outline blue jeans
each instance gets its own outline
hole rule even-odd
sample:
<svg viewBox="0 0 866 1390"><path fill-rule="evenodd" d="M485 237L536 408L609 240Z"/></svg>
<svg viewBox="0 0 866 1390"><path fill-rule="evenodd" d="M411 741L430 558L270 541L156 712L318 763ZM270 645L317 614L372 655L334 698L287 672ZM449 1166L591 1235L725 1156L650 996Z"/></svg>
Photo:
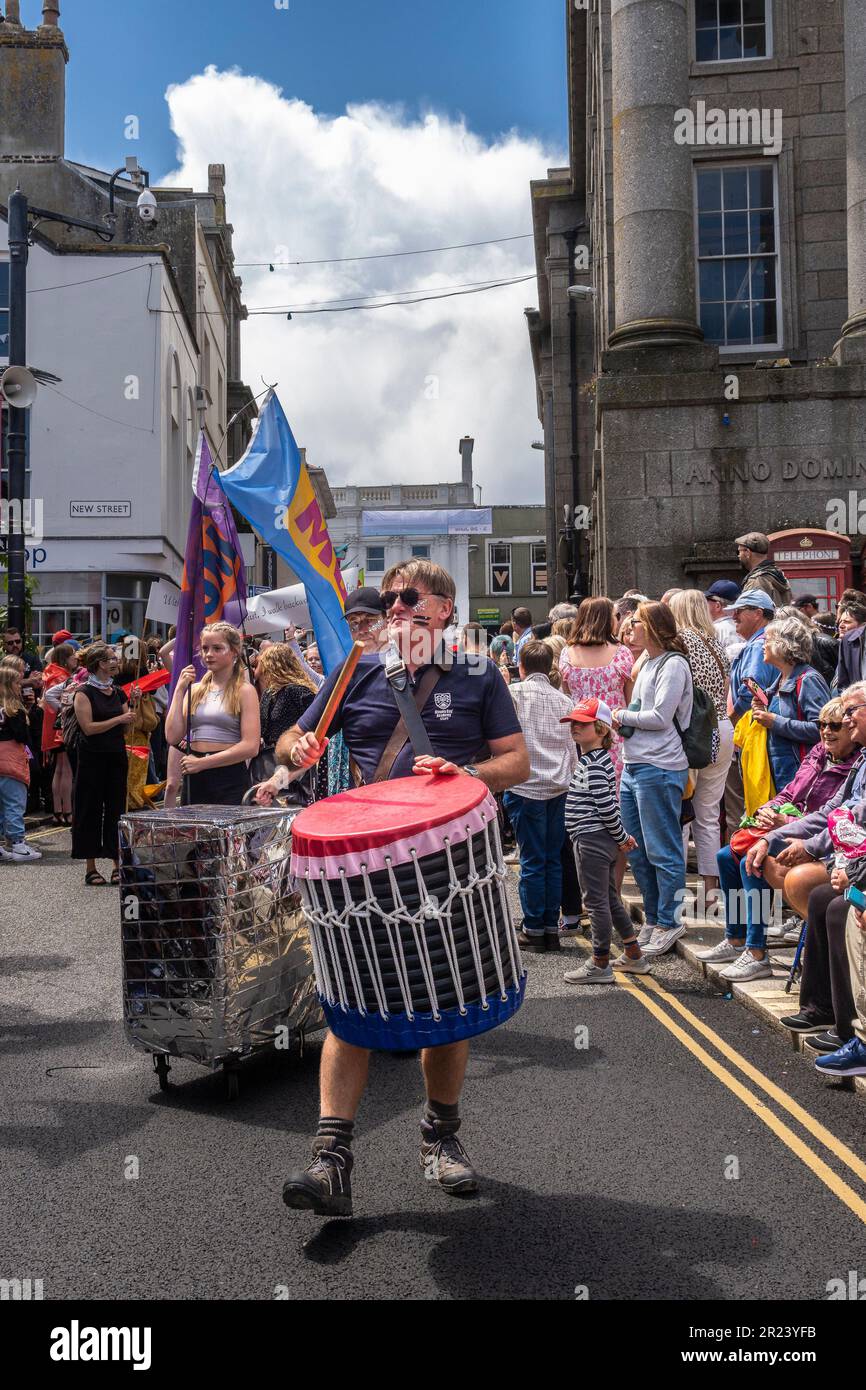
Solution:
<svg viewBox="0 0 866 1390"><path fill-rule="evenodd" d="M762 877L747 873L745 865L745 856L739 862L728 845L717 853L717 862L721 887L724 893L726 926L725 931L727 939L745 939L747 947L763 950L765 946L769 914L774 892Z"/></svg>
<svg viewBox="0 0 866 1390"><path fill-rule="evenodd" d="M683 792L687 783L688 771L670 771L639 762L625 765L620 786L621 815L626 829L639 846L629 854L629 862L642 895L647 924L668 929L678 925L685 887L685 865L680 817Z"/></svg>
<svg viewBox="0 0 866 1390"><path fill-rule="evenodd" d="M562 874L561 855L565 832L564 821L566 793L548 800L534 800L507 790L503 799L514 830L520 853L519 895L523 916L523 929L529 935L557 932L562 892Z"/></svg>
<svg viewBox="0 0 866 1390"><path fill-rule="evenodd" d="M28 790L24 783L9 777L0 777L0 838L6 837L13 844L24 840L25 832L24 817Z"/></svg>

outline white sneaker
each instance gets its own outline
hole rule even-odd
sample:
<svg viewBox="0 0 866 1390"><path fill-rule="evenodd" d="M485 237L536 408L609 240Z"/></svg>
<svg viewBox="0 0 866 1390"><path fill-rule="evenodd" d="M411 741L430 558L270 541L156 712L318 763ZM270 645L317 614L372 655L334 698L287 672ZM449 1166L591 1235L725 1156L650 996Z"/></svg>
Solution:
<svg viewBox="0 0 866 1390"><path fill-rule="evenodd" d="M589 984L613 983L615 978L610 964L603 968L599 967L590 959L577 969L565 973L563 978L567 982L580 985Z"/></svg>
<svg viewBox="0 0 866 1390"><path fill-rule="evenodd" d="M33 861L40 860L42 856L41 852L35 849L23 840L11 845L9 856L13 862Z"/></svg>
<svg viewBox="0 0 866 1390"><path fill-rule="evenodd" d="M743 948L733 946L728 938L724 938L712 948L696 952L697 959L709 963L718 964L735 962L739 957Z"/></svg>
<svg viewBox="0 0 866 1390"><path fill-rule="evenodd" d="M799 943L803 925L802 919L790 919L782 939L783 944L797 946Z"/></svg>
<svg viewBox="0 0 866 1390"><path fill-rule="evenodd" d="M654 928L650 939L646 945L638 940L646 956L656 956L664 954L670 950L678 939L685 933L686 929L685 925L681 925L668 929L658 926Z"/></svg>
<svg viewBox="0 0 866 1390"><path fill-rule="evenodd" d="M653 932L658 929L651 924L645 924L638 933L637 940L638 944L642 949L648 945L652 938Z"/></svg>
<svg viewBox="0 0 866 1390"><path fill-rule="evenodd" d="M612 965L613 969L628 973L645 974L650 973L651 969L651 962L643 955L639 958L633 959L623 953L612 961Z"/></svg>
<svg viewBox="0 0 866 1390"><path fill-rule="evenodd" d="M0 843L0 861L12 861L12 856L11 850L7 845Z"/></svg>
<svg viewBox="0 0 866 1390"><path fill-rule="evenodd" d="M720 977L729 981L742 982L760 978L772 977L772 969L769 959L766 955L763 960L757 960L746 948L738 959L732 964L720 971Z"/></svg>
<svg viewBox="0 0 866 1390"><path fill-rule="evenodd" d="M768 942L774 942L778 944L784 940L785 934L788 929L790 919L786 919L785 921L774 923L768 927L766 937Z"/></svg>

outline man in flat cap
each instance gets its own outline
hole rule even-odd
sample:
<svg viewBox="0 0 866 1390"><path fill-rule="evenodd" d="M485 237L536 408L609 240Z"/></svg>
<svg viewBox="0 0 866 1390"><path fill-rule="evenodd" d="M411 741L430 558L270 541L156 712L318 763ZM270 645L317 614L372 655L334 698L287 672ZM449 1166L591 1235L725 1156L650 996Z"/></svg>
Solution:
<svg viewBox="0 0 866 1390"><path fill-rule="evenodd" d="M792 593L787 579L784 573L768 560L769 543L768 537L762 533L752 532L744 535L736 539L739 561L747 573L741 591L744 596L749 591L760 590L769 595L775 607L781 607L792 603Z"/></svg>

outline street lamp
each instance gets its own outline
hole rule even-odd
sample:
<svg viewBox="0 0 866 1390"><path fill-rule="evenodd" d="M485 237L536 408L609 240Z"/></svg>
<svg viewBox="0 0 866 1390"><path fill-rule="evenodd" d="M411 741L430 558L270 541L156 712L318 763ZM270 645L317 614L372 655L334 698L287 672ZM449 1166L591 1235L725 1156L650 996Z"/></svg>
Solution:
<svg viewBox="0 0 866 1390"><path fill-rule="evenodd" d="M139 200L138 212L145 224L154 220L150 206L156 202L146 186L148 175L138 168L137 160L128 161L110 177L109 211L102 224L31 206L19 185L9 198L8 213L9 282L9 368L26 368L27 354L26 323L27 297L27 270L31 233L40 222L49 221L91 232L104 242L111 242L115 236L114 185L119 174L127 172L136 184L144 180L145 188ZM24 514L27 444L25 411L30 408L36 392L19 393L8 400L7 459L10 527L7 543L7 625L24 630L25 600L25 577ZM146 193L149 199L147 216L142 202Z"/></svg>

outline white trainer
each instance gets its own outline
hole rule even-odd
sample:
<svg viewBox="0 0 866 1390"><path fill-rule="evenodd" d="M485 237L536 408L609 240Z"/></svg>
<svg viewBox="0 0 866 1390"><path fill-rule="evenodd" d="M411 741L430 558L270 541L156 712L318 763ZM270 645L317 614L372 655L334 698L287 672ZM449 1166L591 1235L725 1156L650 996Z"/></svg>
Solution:
<svg viewBox="0 0 866 1390"><path fill-rule="evenodd" d="M10 857L13 862L23 862L40 860L42 856L41 852L35 849L24 841L21 841L11 845L10 850Z"/></svg>
<svg viewBox="0 0 866 1390"><path fill-rule="evenodd" d="M732 963L738 959L743 948L734 946L728 938L723 938L714 947L697 952L696 956L699 960L713 964Z"/></svg>
<svg viewBox="0 0 866 1390"><path fill-rule="evenodd" d="M653 933L657 928L651 924L645 924L638 933L637 939L639 946L643 949L651 941Z"/></svg>
<svg viewBox="0 0 866 1390"><path fill-rule="evenodd" d="M654 928L650 939L646 945L639 941L646 956L656 956L664 954L671 950L675 943L686 931L685 925L681 924L668 930L659 926Z"/></svg>
<svg viewBox="0 0 866 1390"><path fill-rule="evenodd" d="M563 978L568 983L581 985L609 983L613 983L615 978L610 964L603 968L597 966L594 961L588 960L576 970L565 973Z"/></svg>
<svg viewBox="0 0 866 1390"><path fill-rule="evenodd" d="M762 960L756 959L747 948L734 963L724 968L720 973L720 977L728 981L737 982L743 982L759 978L772 977L772 968L767 954Z"/></svg>
<svg viewBox="0 0 866 1390"><path fill-rule="evenodd" d="M0 843L0 861L11 861L13 856L10 848L6 845Z"/></svg>
<svg viewBox="0 0 866 1390"><path fill-rule="evenodd" d="M647 974L651 972L651 962L643 955L635 960L623 953L612 961L612 966L614 970L618 970L626 973Z"/></svg>

